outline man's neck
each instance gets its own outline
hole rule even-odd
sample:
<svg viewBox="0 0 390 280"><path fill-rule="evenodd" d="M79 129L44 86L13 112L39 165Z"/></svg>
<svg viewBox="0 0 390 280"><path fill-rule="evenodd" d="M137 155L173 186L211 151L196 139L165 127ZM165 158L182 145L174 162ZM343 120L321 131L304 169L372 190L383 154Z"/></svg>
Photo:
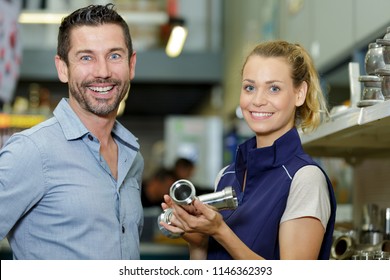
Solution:
<svg viewBox="0 0 390 280"><path fill-rule="evenodd" d="M70 104L72 108L86 128L96 137L97 137L102 145L106 145L110 142L111 138L111 134L116 118L116 112L114 111L108 115L104 116L100 116L84 110L79 106Z"/></svg>

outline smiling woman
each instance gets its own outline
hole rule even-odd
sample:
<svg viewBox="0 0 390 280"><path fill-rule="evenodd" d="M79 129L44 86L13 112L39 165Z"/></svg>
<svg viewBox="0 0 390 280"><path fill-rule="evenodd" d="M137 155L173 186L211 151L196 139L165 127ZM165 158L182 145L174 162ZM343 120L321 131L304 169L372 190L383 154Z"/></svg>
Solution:
<svg viewBox="0 0 390 280"><path fill-rule="evenodd" d="M324 171L303 150L296 127L302 126L306 129L314 129L318 124L319 116L323 103L323 99L318 77L310 57L301 46L282 41L272 41L260 44L249 54L242 70L242 83L240 99L240 107L246 122L256 135L252 138L246 141L238 147L235 162L222 169L218 177L216 191L220 191L226 186L232 186L239 199L237 209L218 212L197 200L192 203L191 207L178 206L171 197L166 194L163 209L172 208L171 225L161 221L160 225L172 233L181 235L189 244L192 259L329 259L332 242L336 204L331 183Z"/></svg>
<svg viewBox="0 0 390 280"><path fill-rule="evenodd" d="M290 69L286 66L286 62L285 58L273 57L252 56L247 61L243 73L243 83L240 98L240 106L244 117L249 126L258 136L258 147L270 146L278 138L284 134L293 127L295 119L295 109L303 104L306 96L307 85L304 81L297 90L295 88L292 80L290 77Z"/></svg>

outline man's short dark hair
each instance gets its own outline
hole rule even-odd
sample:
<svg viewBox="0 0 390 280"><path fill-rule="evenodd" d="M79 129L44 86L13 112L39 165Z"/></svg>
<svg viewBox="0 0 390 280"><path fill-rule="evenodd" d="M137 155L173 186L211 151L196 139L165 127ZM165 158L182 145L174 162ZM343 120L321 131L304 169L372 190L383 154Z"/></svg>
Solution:
<svg viewBox="0 0 390 280"><path fill-rule="evenodd" d="M68 65L68 55L70 48L70 33L73 28L83 26L96 26L104 24L118 24L122 29L129 54L129 60L133 52L132 41L128 25L125 21L116 11L112 3L104 5L91 5L78 9L63 19L59 28L57 47L57 55Z"/></svg>

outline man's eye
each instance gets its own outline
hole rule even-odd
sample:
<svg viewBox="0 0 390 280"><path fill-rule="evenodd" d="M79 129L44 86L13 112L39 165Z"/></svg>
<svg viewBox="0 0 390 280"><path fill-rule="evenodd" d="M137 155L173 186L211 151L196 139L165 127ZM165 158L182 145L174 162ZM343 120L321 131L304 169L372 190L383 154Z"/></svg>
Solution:
<svg viewBox="0 0 390 280"><path fill-rule="evenodd" d="M121 56L119 54L115 53L113 54L111 54L110 58L113 59L119 59Z"/></svg>
<svg viewBox="0 0 390 280"><path fill-rule="evenodd" d="M92 58L89 56L82 56L81 59L83 61L90 61Z"/></svg>

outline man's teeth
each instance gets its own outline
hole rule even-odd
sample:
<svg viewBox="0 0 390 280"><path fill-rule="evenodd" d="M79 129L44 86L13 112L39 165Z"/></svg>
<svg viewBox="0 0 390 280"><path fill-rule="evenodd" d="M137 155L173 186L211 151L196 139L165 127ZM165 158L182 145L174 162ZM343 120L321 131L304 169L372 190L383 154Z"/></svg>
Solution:
<svg viewBox="0 0 390 280"><path fill-rule="evenodd" d="M272 113L258 112L252 112L252 115L256 117L267 117L272 116Z"/></svg>
<svg viewBox="0 0 390 280"><path fill-rule="evenodd" d="M112 86L109 86L105 87L89 87L91 90L97 92L101 94L106 94L114 87Z"/></svg>

